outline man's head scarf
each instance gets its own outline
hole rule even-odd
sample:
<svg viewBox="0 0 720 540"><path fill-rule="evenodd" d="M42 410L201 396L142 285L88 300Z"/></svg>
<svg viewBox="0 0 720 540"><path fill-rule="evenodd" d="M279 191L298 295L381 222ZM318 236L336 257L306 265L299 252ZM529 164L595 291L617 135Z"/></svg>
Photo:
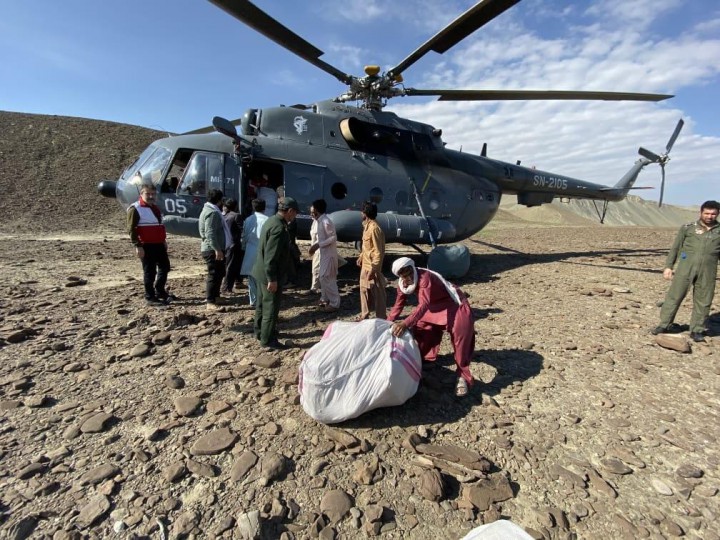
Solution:
<svg viewBox="0 0 720 540"><path fill-rule="evenodd" d="M398 286L404 294L411 294L414 292L417 285L418 277L416 268L413 260L407 257L402 257L395 260L392 265L391 269L394 275L400 277L400 270L407 267L412 268L413 274L413 281L411 285L405 286L402 279L398 279Z"/></svg>
<svg viewBox="0 0 720 540"><path fill-rule="evenodd" d="M392 265L391 269L394 275L400 277L400 272L403 268L410 267L413 271L413 281L411 285L406 287L403 283L402 279L398 279L398 288L405 294L412 294L416 289L418 282L418 273L413 260L407 257L402 257L395 260ZM440 274L431 270L423 268L422 270L435 276L444 286L447 292L457 305L461 305L462 301L455 287Z"/></svg>

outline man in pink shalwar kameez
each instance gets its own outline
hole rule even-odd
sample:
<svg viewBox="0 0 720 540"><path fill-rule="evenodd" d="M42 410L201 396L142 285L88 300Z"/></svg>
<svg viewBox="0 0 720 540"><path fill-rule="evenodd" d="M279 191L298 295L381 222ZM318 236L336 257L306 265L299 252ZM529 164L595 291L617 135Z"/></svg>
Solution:
<svg viewBox="0 0 720 540"><path fill-rule="evenodd" d="M392 266L392 272L399 277L397 296L388 318L389 321L396 321L404 308L409 294L416 293L418 298L418 304L405 320L395 322L392 328L393 335L400 336L407 328L411 330L419 346L422 357L427 361L434 361L437 357L444 330L449 333L454 349L454 359L457 366L458 377L455 392L457 396L465 396L474 380L469 368L475 346L474 323L470 306L464 293L436 273L427 269L415 268L414 262L406 256L395 261Z"/></svg>

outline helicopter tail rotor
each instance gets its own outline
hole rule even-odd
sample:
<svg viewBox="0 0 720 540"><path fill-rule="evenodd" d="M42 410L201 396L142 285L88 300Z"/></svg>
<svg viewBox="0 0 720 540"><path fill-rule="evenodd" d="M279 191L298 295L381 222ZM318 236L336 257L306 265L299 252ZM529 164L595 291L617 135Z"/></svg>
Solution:
<svg viewBox="0 0 720 540"><path fill-rule="evenodd" d="M676 127L667 144L663 154L659 155L642 147L639 148L638 153L652 163L658 163L661 168L661 179L660 192L658 206L662 208L662 203L664 194L665 180L666 176L665 171L665 166L670 159L669 154L682 129L685 120L681 119L677 123Z"/></svg>

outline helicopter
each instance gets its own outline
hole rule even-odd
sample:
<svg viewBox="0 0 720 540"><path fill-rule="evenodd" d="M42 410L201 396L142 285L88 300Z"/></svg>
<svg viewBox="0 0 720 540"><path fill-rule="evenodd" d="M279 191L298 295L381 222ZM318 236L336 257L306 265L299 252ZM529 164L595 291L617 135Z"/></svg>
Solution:
<svg viewBox="0 0 720 540"><path fill-rule="evenodd" d="M346 85L346 90L336 97L309 104L247 109L242 117L231 121L215 116L212 126L155 141L114 181L102 180L97 187L101 195L115 198L126 207L136 201L142 183L155 184L168 233L198 236L197 222L209 189L221 189L226 196L237 200L242 211L249 214L254 191L261 185L293 197L304 211L317 199L325 199L339 241L358 242L362 235L361 204L369 200L378 206L377 220L387 240L411 246L452 243L469 237L484 228L496 214L503 194L515 194L520 205L535 206L573 198L590 199L602 203L602 222L609 202L624 199L633 186L642 168L654 162L662 167L660 205L665 181L665 163L684 123L680 120L661 155L640 147L640 157L613 187L489 158L485 144L479 156L446 147L440 128L383 110L391 98L410 96L436 96L443 101L510 100L550 100L661 101L674 96L662 94L586 91L447 89L418 89L404 86L403 74L430 50L442 54L521 0L481 0L384 73L378 65L365 66L364 76L352 76L320 59L324 53L247 0L208 0L227 13ZM298 238L308 239L312 219L306 212L297 215Z"/></svg>

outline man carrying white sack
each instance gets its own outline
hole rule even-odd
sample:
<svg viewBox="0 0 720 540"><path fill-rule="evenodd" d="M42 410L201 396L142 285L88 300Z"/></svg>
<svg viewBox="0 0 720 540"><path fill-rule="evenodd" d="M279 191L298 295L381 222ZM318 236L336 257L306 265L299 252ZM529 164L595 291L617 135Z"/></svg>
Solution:
<svg viewBox="0 0 720 540"><path fill-rule="evenodd" d="M469 386L474 382L469 366L475 347L474 323L471 310L465 294L459 289L444 279L440 274L424 268L416 268L411 258L403 257L393 262L392 271L398 278L398 289L395 302L388 317L388 321L395 321L391 329L393 336L400 336L405 330L410 329L418 344L422 356L425 361L436 361L444 330L449 333L454 349L454 355L458 376L455 388L455 395L461 397L467 395ZM418 304L406 319L397 321L407 301L407 295L417 293Z"/></svg>

